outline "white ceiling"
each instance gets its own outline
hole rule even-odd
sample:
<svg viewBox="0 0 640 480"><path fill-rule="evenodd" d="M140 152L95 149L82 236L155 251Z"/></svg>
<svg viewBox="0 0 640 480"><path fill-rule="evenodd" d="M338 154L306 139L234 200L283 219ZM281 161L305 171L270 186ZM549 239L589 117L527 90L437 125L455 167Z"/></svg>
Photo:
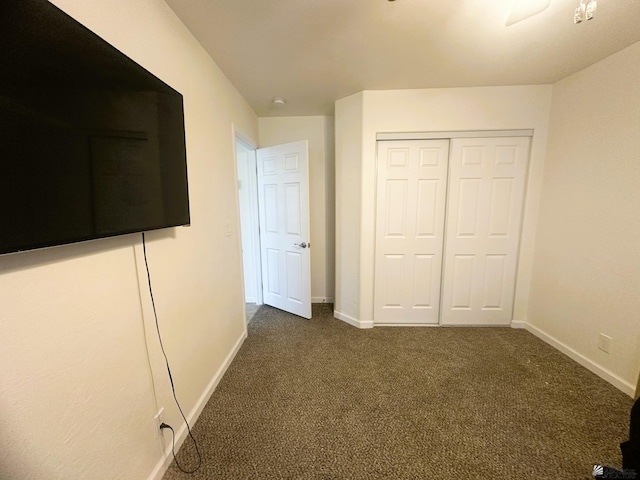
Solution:
<svg viewBox="0 0 640 480"><path fill-rule="evenodd" d="M332 115L335 100L363 90L422 88L552 83L640 40L640 0L599 0L595 19L573 25L573 14L579 0L551 0L550 6L537 15L509 26L505 26L515 2L524 2L533 0L321 0L165 0L260 116L303 115ZM285 97L287 105L277 108L271 105L272 97Z"/></svg>

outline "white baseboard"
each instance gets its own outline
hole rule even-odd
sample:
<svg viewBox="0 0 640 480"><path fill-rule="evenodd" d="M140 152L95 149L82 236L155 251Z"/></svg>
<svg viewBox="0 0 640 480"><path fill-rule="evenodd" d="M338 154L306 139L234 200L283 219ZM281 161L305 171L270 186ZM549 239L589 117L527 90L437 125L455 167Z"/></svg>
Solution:
<svg viewBox="0 0 640 480"><path fill-rule="evenodd" d="M374 324L373 325L373 320L368 320L364 321L362 320L358 320L350 316L335 310L334 311L334 317L357 328L366 329L373 328Z"/></svg>
<svg viewBox="0 0 640 480"><path fill-rule="evenodd" d="M525 329L534 335L566 355L570 358L611 384L634 399L635 394L635 386L619 377L615 374L577 351L538 328L525 321L513 321L511 324L512 328Z"/></svg>
<svg viewBox="0 0 640 480"><path fill-rule="evenodd" d="M192 428L198 418L202 412L208 401L247 337L246 328L214 375L194 407L187 416L187 420ZM173 460L171 440L169 440L163 456L158 462L148 478L148 480L161 480L166 471ZM175 432L175 450L178 451L180 447L187 437L188 433L185 423Z"/></svg>
<svg viewBox="0 0 640 480"><path fill-rule="evenodd" d="M397 323L389 322L391 323L386 323L382 322L384 323L374 323L375 327L431 327L441 327L441 325L437 324L415 323Z"/></svg>
<svg viewBox="0 0 640 480"><path fill-rule="evenodd" d="M245 303L257 303L257 301L256 297L245 297Z"/></svg>
<svg viewBox="0 0 640 480"><path fill-rule="evenodd" d="M331 297L311 297L311 302L314 303L333 303L334 299Z"/></svg>

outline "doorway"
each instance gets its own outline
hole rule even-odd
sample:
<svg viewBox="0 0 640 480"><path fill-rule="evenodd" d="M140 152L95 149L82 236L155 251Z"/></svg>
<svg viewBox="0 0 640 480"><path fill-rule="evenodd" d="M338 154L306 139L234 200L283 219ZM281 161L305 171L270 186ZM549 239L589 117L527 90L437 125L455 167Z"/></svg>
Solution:
<svg viewBox="0 0 640 480"><path fill-rule="evenodd" d="M257 183L256 148L236 135L235 141L237 177L238 181L238 202L239 208L244 287L246 310L246 319L248 323L256 312L259 306L263 304L262 287L262 277L260 255L260 246Z"/></svg>
<svg viewBox="0 0 640 480"><path fill-rule="evenodd" d="M238 194L246 315L248 323L257 308L264 303L305 318L311 319L311 301L309 185L308 171L309 167L308 144L306 140L257 149L236 134L236 158L238 185Z"/></svg>

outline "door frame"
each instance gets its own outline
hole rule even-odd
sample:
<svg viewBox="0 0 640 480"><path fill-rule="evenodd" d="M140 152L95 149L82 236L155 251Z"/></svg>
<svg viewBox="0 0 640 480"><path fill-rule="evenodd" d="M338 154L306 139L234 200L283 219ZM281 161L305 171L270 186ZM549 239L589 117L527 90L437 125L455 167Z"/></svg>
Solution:
<svg viewBox="0 0 640 480"><path fill-rule="evenodd" d="M251 228L248 233L251 240L251 247L254 266L254 279L250 279L244 278L244 265L242 269L243 285L243 299L246 299L246 295L245 286L247 281L253 281L256 294L256 305L261 305L265 302L263 300L262 277L262 267L260 245L259 213L258 209L257 186L257 158L256 154L257 148L251 140L250 140L233 125L233 149L236 183L238 186L238 155L237 146L238 142L242 143L244 147L248 149L252 152L249 171L250 173L248 190L250 193L250 203L251 207L247 221ZM243 213L240 207L239 190L236 186L236 200L238 207L238 214L239 224L237 230L240 234L238 243L240 248L241 256L241 261L244 263L244 257L242 254L242 223Z"/></svg>
<svg viewBox="0 0 640 480"><path fill-rule="evenodd" d="M376 141L393 140L416 140L439 139L470 138L497 137L533 137L534 129L512 129L510 130L481 130L459 131L423 132L380 132L376 134Z"/></svg>

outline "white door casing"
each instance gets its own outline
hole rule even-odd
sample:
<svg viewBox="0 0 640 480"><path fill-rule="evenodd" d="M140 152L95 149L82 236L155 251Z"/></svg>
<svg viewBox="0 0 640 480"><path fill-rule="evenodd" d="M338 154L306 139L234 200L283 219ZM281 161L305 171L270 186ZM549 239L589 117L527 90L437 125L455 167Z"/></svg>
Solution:
<svg viewBox="0 0 640 480"><path fill-rule="evenodd" d="M257 150L258 172L258 191L260 222L261 255L263 278L263 295L264 303L309 319L311 315L310 237L309 218L308 141L304 140Z"/></svg>
<svg viewBox="0 0 640 480"><path fill-rule="evenodd" d="M441 277L449 140L424 140L402 141L379 141L377 159L377 193L374 313L374 324L437 324L439 320Z"/></svg>
<svg viewBox="0 0 640 480"><path fill-rule="evenodd" d="M245 302L250 303L262 304L262 281L260 267L259 215L258 210L257 185L256 149L247 144L241 139L236 137L236 158L238 182L238 201L240 212L240 224L245 296Z"/></svg>
<svg viewBox="0 0 640 480"><path fill-rule="evenodd" d="M518 254L529 152L530 137L509 137L505 138L485 138L453 139L451 148L443 281L441 323L445 325L508 325L512 319Z"/></svg>

